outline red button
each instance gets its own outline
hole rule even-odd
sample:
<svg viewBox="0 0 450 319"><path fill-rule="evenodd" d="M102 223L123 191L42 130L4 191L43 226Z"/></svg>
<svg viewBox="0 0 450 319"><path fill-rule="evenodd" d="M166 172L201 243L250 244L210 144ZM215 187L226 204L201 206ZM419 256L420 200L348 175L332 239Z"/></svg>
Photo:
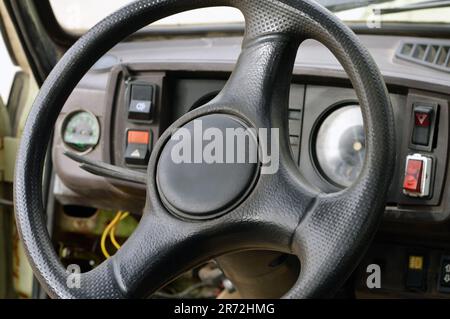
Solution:
<svg viewBox="0 0 450 319"><path fill-rule="evenodd" d="M409 160L407 164L406 171L406 173L403 187L405 191L416 193L420 193L421 191L421 183L423 167L423 162L419 160Z"/></svg>
<svg viewBox="0 0 450 319"><path fill-rule="evenodd" d="M428 113L415 112L415 125L421 127L429 127L430 125L430 114Z"/></svg>
<svg viewBox="0 0 450 319"><path fill-rule="evenodd" d="M149 132L143 131L128 131L128 144L143 144L148 145L150 141L150 136Z"/></svg>

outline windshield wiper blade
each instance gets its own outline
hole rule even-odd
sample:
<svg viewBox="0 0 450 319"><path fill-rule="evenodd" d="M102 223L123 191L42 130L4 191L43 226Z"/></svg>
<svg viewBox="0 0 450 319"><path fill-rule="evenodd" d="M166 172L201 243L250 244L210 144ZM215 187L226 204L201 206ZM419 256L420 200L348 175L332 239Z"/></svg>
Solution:
<svg viewBox="0 0 450 319"><path fill-rule="evenodd" d="M318 0L316 1L329 10L333 12L336 12L365 7L369 5L377 4L387 2L391 2L395 0L364 0L360 1L350 0Z"/></svg>
<svg viewBox="0 0 450 319"><path fill-rule="evenodd" d="M439 0L435 0L431 1L426 1L392 8L383 8L379 9L379 14L383 15L399 13L404 12L415 11L427 9L433 9L446 7L450 6L450 1L446 0L445 1Z"/></svg>

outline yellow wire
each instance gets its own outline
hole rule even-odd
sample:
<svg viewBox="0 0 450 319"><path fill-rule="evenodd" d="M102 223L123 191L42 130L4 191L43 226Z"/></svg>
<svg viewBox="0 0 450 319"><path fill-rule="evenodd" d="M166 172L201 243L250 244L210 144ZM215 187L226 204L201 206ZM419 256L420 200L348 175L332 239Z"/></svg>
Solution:
<svg viewBox="0 0 450 319"><path fill-rule="evenodd" d="M103 254L107 259L111 257L111 256L107 250L106 247L106 239L110 231L120 219L122 212L118 212L113 220L104 230L101 237L101 244L100 242L101 249Z"/></svg>
<svg viewBox="0 0 450 319"><path fill-rule="evenodd" d="M122 214L119 221L111 228L109 235L110 235L110 239L112 243L116 248L117 250L121 248L121 246L117 241L115 236L117 227L120 223L123 220L129 216L129 213L128 212Z"/></svg>

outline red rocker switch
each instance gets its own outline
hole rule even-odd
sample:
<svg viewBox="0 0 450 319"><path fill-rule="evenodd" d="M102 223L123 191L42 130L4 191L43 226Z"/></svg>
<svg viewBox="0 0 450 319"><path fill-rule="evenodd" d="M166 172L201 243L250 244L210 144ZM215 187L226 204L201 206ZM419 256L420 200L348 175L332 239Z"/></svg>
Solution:
<svg viewBox="0 0 450 319"><path fill-rule="evenodd" d="M422 154L414 154L407 157L406 163L405 176L403 186L403 191L405 195L412 197L428 197L430 194L430 187L431 173L432 159L421 155Z"/></svg>

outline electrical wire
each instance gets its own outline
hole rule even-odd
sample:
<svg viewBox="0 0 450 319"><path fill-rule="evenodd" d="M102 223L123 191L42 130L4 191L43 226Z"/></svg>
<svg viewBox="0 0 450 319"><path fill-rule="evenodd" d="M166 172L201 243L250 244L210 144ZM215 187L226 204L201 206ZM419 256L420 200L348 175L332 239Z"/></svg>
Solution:
<svg viewBox="0 0 450 319"><path fill-rule="evenodd" d="M118 212L110 224L107 225L102 234L101 239L100 245L103 254L107 259L111 257L111 256L106 248L106 240L112 228L119 222L122 215L122 211Z"/></svg>
<svg viewBox="0 0 450 319"><path fill-rule="evenodd" d="M119 220L111 229L109 235L110 235L110 239L112 243L118 251L121 247L121 246L116 239L116 231L117 227L120 223L122 221L129 216L129 213L127 211L126 213L122 213L122 214Z"/></svg>

